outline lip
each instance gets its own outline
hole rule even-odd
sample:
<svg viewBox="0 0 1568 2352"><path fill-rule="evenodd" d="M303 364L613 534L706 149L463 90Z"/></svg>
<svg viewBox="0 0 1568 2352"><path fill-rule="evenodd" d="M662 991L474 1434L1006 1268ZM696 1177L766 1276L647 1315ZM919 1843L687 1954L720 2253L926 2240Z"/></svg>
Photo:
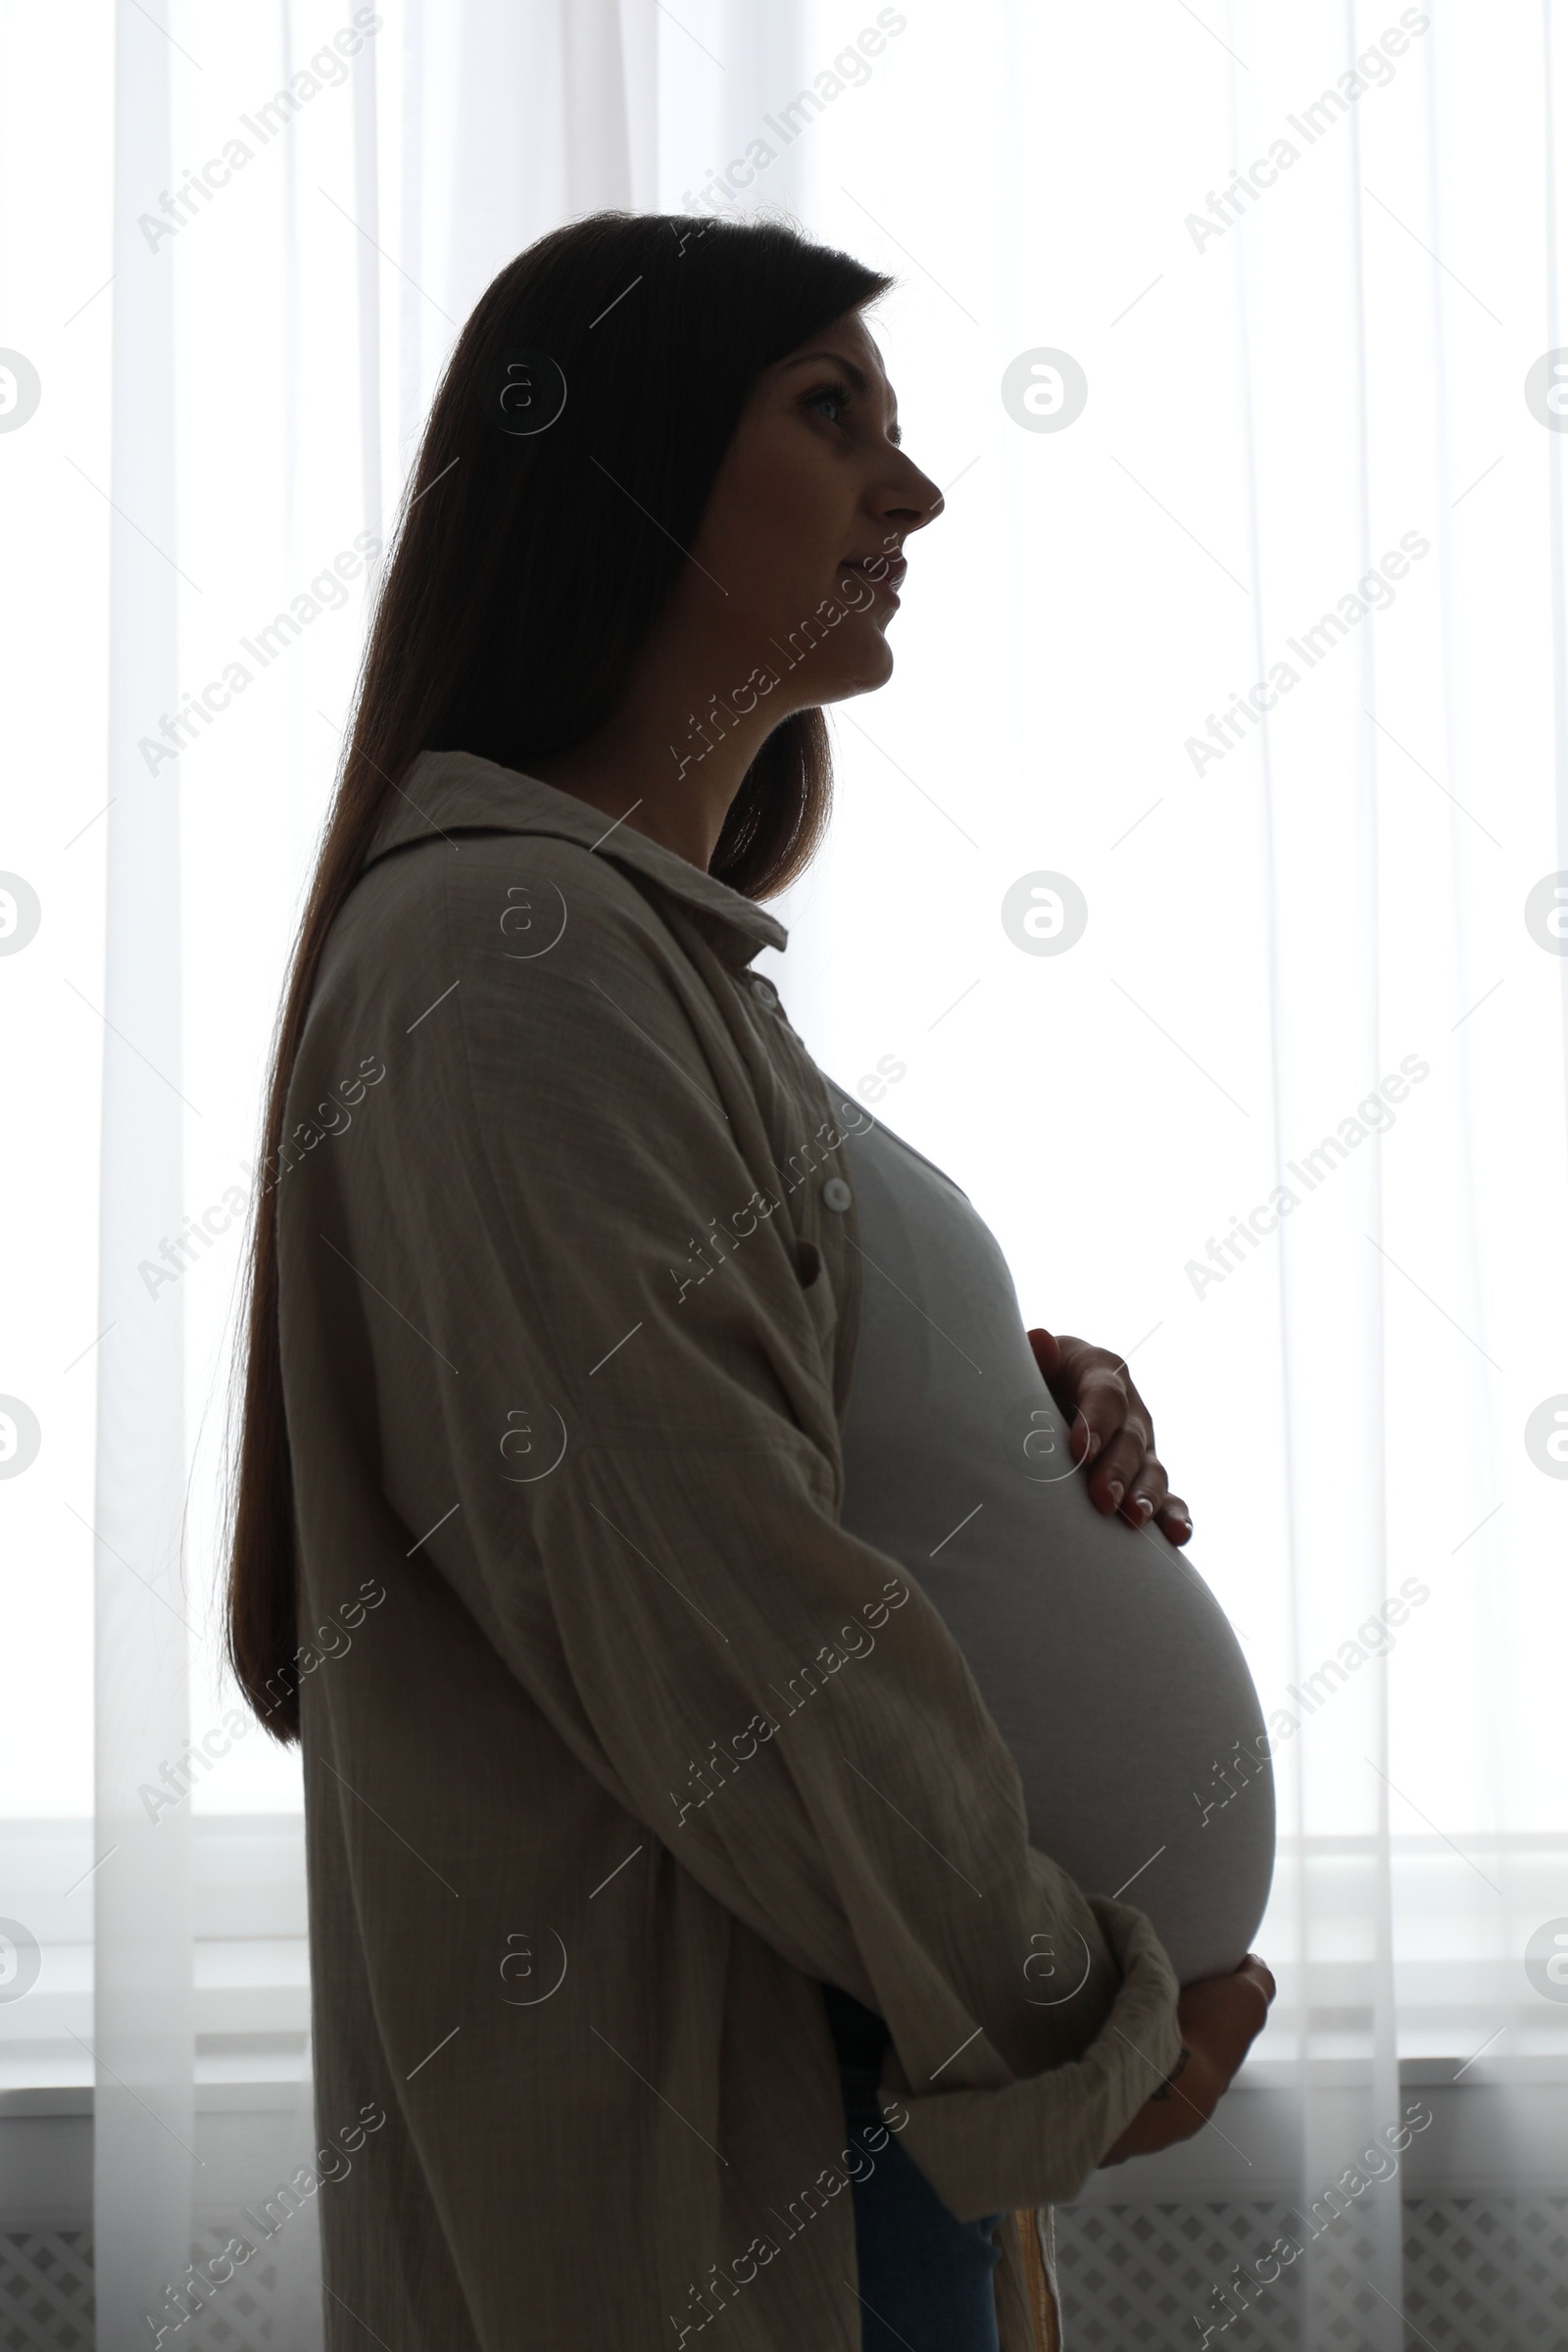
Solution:
<svg viewBox="0 0 1568 2352"><path fill-rule="evenodd" d="M868 579L873 586L883 592L895 605L900 602L899 591L903 584L907 568L907 561L902 554L888 555L879 552L864 558L848 560L840 565L841 571L856 571Z"/></svg>

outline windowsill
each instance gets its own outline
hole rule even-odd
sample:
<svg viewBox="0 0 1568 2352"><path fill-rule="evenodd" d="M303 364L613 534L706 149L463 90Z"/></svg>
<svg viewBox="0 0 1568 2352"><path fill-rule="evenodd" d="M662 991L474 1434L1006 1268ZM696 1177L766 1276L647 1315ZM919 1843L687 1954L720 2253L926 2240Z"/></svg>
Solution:
<svg viewBox="0 0 1568 2352"><path fill-rule="evenodd" d="M1398 2069L1400 2083L1413 2088L1527 2087L1568 2085L1568 2052L1558 2045L1544 2052L1502 2055L1489 2051L1484 2057L1428 2055L1400 2058ZM1293 2091L1302 2086L1303 2069L1298 2060L1253 2059L1245 2065L1232 2087L1237 2090ZM1349 2089L1370 2080L1368 2061L1351 2056L1311 2059L1304 2072L1312 2089Z"/></svg>
<svg viewBox="0 0 1568 2352"><path fill-rule="evenodd" d="M292 2079L196 2082L193 2104L195 2113L272 2112L288 2110L299 2101L302 2079L297 2071ZM27 2086L0 2089L0 2124L53 2118L91 2118L94 2107L94 2087L90 2082L59 2086Z"/></svg>
<svg viewBox="0 0 1568 2352"><path fill-rule="evenodd" d="M1568 2087L1568 2055L1501 2057L1489 2055L1480 2062L1434 2056L1400 2061L1400 2088L1415 2091L1513 2091ZM194 2092L195 2112L278 2111L296 2103L303 2079L299 2050L278 2053L275 2071L235 2075L219 2059L199 2060ZM91 2081L0 2086L0 2121L92 2114L94 2092ZM1294 2061L1252 2061L1244 2068L1227 2096L1289 2095L1303 2088L1301 2068ZM1360 2060L1333 2057L1311 2064L1308 2086L1315 2092L1350 2092L1367 2082L1367 2069Z"/></svg>

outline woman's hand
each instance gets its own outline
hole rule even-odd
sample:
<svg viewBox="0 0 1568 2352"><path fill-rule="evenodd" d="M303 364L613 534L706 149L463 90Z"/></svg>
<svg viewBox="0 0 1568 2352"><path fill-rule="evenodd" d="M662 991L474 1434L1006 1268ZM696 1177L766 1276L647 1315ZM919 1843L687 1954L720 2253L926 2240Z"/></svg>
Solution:
<svg viewBox="0 0 1568 2352"><path fill-rule="evenodd" d="M1153 2154L1194 2135L1209 2119L1263 2025L1276 1990L1273 1975L1258 1956L1251 1953L1232 1975L1200 1981L1181 1989L1176 2016L1184 2053L1175 2074L1151 2095L1128 2128L1102 2160L1102 2168L1126 2161L1129 2157Z"/></svg>
<svg viewBox="0 0 1568 2352"><path fill-rule="evenodd" d="M1094 1463L1087 1487L1095 1506L1107 1515L1118 1512L1138 1529L1154 1519L1172 1544L1182 1545L1192 1539L1192 1522L1184 1500L1169 1493L1167 1474L1155 1453L1152 1418L1121 1357L1074 1337L1056 1337L1042 1327L1027 1332L1038 1366L1055 1402L1070 1419L1068 1442L1075 1460L1082 1468Z"/></svg>

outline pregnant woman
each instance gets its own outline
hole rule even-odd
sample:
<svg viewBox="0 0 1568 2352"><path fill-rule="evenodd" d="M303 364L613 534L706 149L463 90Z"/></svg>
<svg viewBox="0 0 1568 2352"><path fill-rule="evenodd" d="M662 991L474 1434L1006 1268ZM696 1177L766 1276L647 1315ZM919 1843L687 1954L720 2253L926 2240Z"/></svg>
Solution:
<svg viewBox="0 0 1568 2352"><path fill-rule="evenodd" d="M321 2203L328 2343L415 2352L612 2352L711 2341L734 2352L1027 2352L1057 2341L1048 2211L1094 2172L1196 2132L1262 2027L1273 1980L1246 1950L1266 1897L1273 1821L1256 1699L1224 1618L1169 1538L1187 1536L1132 1386L1104 1352L1025 1330L998 1246L957 1189L822 1075L753 960L787 935L762 905L805 868L827 820L826 705L885 683L906 542L940 512L941 494L901 448L892 392L861 314L888 281L778 225L603 215L547 236L500 274L463 331L433 408L376 611L347 757L304 918L275 1049L253 1262L228 1619L233 1663L263 1723L304 1749L318 2128L325 2141L374 2102L387 2119ZM1239 1741L1252 1777L1222 1810L1210 1792Z"/></svg>

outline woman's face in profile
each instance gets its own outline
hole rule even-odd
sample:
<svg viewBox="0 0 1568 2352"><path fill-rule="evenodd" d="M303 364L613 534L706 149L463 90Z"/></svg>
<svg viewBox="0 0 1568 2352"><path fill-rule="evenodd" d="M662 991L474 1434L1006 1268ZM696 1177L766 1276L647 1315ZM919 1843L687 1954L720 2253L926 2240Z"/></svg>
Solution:
<svg viewBox="0 0 1568 2352"><path fill-rule="evenodd" d="M691 553L698 570L687 569L682 585L709 632L716 629L732 659L770 665L788 684L788 701L797 707L832 702L876 688L891 674L894 660L884 632L897 610L905 570L902 544L941 510L941 492L900 448L896 402L878 351L859 316L852 313L823 329L758 377L715 478Z"/></svg>

